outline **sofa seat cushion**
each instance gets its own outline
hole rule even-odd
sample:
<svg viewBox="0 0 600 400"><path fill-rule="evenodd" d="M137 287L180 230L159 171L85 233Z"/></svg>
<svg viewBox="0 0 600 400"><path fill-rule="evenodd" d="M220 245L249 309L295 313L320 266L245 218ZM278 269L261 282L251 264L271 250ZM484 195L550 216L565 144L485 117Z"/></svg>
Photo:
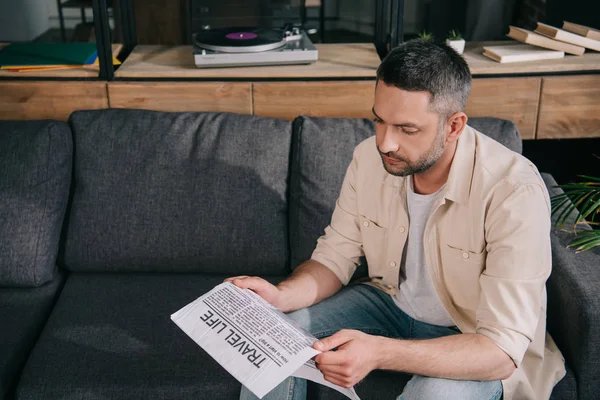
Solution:
<svg viewBox="0 0 600 400"><path fill-rule="evenodd" d="M87 400L100 399L238 399L241 385L171 321L170 315L222 282L226 275L174 274L144 274L126 273L118 274L72 273L68 279L51 316L24 370L17 391L18 399L60 399L83 398Z"/></svg>
<svg viewBox="0 0 600 400"><path fill-rule="evenodd" d="M12 390L29 355L46 322L58 293L64 282L64 274L56 274L54 279L42 286L34 288L0 288L0 398L4 398Z"/></svg>
<svg viewBox="0 0 600 400"><path fill-rule="evenodd" d="M72 139L70 129L65 123L47 120L37 121L0 121L0 287L33 287L42 285L52 280L54 275L61 228L69 194L72 166Z"/></svg>
<svg viewBox="0 0 600 400"><path fill-rule="evenodd" d="M220 113L173 113L138 110L111 109L74 112L70 118L75 144L74 190L61 260L67 269L80 272L177 272L236 273L242 263L246 274L275 275L288 273L287 183L292 122L255 116Z"/></svg>

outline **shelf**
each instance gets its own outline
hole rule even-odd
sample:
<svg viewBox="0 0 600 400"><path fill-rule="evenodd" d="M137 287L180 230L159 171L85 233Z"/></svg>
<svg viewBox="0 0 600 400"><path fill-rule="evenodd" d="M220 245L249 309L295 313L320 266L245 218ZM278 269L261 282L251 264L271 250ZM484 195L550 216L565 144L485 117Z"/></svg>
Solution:
<svg viewBox="0 0 600 400"><path fill-rule="evenodd" d="M40 71L18 72L13 72L4 70L0 70L0 77L8 77L21 78L25 77L56 78L93 78L99 76L99 66L87 66L85 67L56 70ZM122 44L112 44L113 56L117 57L123 46ZM0 43L0 49L6 44Z"/></svg>
<svg viewBox="0 0 600 400"><path fill-rule="evenodd" d="M600 71L600 53L591 51L588 51L582 56L565 55L565 58L550 60L541 60L528 62L500 63L483 56L483 47L491 45L506 45L519 43L515 41L501 41L497 42L467 42L463 56L469 65L472 75L476 77L478 75L500 75L523 74L539 74L590 71Z"/></svg>
<svg viewBox="0 0 600 400"><path fill-rule="evenodd" d="M340 78L375 78L376 69L380 61L373 44L315 44L319 51L319 60L310 65L221 68L200 69L195 67L191 46L175 46L141 45L136 47L132 53L116 73L116 78L164 78L175 79L179 78L190 79L257 79ZM600 71L600 53L588 52L582 56L566 56L561 59L513 63L498 63L482 55L483 46L488 45L514 44L514 40L513 41L468 43L464 55L474 77L481 75L503 75L542 74L562 72Z"/></svg>
<svg viewBox="0 0 600 400"><path fill-rule="evenodd" d="M273 78L277 79L298 78L375 78L376 69L380 62L378 55L373 44L316 44L319 54L319 60L309 65L269 66L201 69L195 67L193 57L192 46L174 46L138 45L114 75L118 78L158 78L237 79L256 79Z"/></svg>

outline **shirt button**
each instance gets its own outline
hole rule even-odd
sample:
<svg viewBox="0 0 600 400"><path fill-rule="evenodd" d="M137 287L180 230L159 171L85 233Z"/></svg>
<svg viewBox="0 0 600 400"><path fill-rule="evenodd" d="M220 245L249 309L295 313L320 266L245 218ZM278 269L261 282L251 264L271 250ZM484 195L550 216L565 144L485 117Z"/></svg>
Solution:
<svg viewBox="0 0 600 400"><path fill-rule="evenodd" d="M407 229L403 226L401 226L398 230L402 233L404 233L406 230Z"/></svg>
<svg viewBox="0 0 600 400"><path fill-rule="evenodd" d="M469 258L469 254L467 252L463 252L462 255L463 259L467 259Z"/></svg>
<svg viewBox="0 0 600 400"><path fill-rule="evenodd" d="M397 264L393 261L390 261L389 263L390 267L395 267L396 265Z"/></svg>
<svg viewBox="0 0 600 400"><path fill-rule="evenodd" d="M366 228L367 227L369 226L369 222L368 221L364 221L363 224Z"/></svg>

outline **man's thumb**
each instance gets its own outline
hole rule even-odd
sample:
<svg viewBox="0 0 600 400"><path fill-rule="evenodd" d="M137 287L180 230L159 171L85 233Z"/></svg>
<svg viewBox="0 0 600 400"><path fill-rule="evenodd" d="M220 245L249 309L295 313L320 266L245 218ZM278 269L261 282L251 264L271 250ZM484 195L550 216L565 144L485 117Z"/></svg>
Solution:
<svg viewBox="0 0 600 400"><path fill-rule="evenodd" d="M350 337L342 330L337 332L331 336L322 339L314 343L314 348L323 352L336 348L350 340Z"/></svg>

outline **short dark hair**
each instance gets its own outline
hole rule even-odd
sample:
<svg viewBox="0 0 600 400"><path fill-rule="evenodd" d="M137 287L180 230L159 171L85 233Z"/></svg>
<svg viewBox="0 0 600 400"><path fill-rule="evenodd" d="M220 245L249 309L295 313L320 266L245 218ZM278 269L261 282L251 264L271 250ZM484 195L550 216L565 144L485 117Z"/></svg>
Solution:
<svg viewBox="0 0 600 400"><path fill-rule="evenodd" d="M422 39L414 39L403 43L391 51L384 59L377 70L377 82L382 81L386 84L408 91L428 91L432 96L430 104L433 111L446 118L456 112L464 110L471 88L472 82L469 68L465 60L452 48L444 44Z"/></svg>

